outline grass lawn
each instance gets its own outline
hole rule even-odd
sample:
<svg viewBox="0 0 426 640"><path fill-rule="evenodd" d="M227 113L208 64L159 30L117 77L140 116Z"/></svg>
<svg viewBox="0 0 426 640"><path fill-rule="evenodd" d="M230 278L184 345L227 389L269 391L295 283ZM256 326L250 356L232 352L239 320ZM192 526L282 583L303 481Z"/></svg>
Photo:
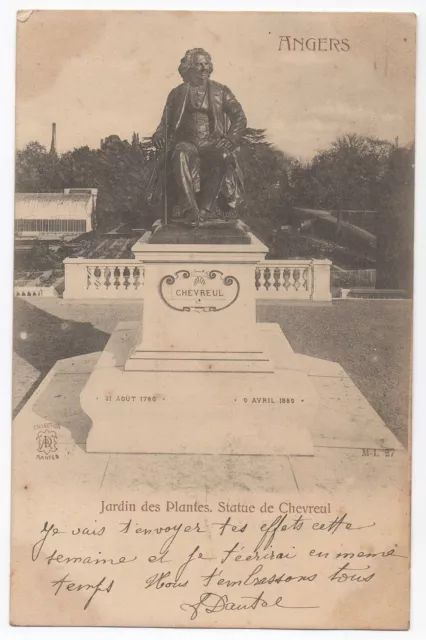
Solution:
<svg viewBox="0 0 426 640"><path fill-rule="evenodd" d="M410 402L411 301L369 300L339 300L328 306L292 306L275 302L259 302L257 316L258 322L278 322L296 352L333 361L339 362L389 427L402 443L406 445ZM29 302L15 298L13 394L15 413L21 407L58 359L102 350L116 324L121 320L137 320L140 316L143 304L132 302L116 302L110 301L91 303L68 302L60 299L40 299Z"/></svg>
<svg viewBox="0 0 426 640"><path fill-rule="evenodd" d="M340 363L377 412L400 441L406 446L410 408L411 315L412 303L406 300L338 300L327 306L291 306L263 304L258 305L258 322L278 322L296 352Z"/></svg>

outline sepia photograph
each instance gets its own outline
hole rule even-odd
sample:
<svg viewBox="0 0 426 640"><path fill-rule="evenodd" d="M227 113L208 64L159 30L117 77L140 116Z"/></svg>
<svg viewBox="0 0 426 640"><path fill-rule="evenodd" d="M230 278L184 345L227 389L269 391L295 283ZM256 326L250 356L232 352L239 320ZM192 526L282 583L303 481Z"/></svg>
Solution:
<svg viewBox="0 0 426 640"><path fill-rule="evenodd" d="M410 616L410 514L415 145L416 15L408 13L345 13L25 10L17 12L14 252L11 625L313 629L408 629Z"/></svg>

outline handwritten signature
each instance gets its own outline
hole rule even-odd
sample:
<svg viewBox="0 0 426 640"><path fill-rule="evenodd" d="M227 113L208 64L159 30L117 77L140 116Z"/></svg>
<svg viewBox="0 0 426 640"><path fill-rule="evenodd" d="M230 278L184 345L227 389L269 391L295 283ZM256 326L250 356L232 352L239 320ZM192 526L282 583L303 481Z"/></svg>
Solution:
<svg viewBox="0 0 426 640"><path fill-rule="evenodd" d="M202 593L198 601L195 604L187 603L180 604L180 608L184 611L191 611L190 619L195 620L202 611L208 614L225 612L230 611L255 610L258 608L264 608L277 607L283 609L310 609L319 608L319 606L290 606L283 604L281 595L272 602L268 602L263 596L264 590L257 596L242 596L239 602L230 600L227 594L220 595L212 592Z"/></svg>

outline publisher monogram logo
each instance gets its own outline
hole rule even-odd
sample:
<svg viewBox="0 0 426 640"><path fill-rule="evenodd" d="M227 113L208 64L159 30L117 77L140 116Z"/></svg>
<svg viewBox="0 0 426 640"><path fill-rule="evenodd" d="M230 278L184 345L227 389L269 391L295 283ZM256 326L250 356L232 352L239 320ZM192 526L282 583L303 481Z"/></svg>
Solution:
<svg viewBox="0 0 426 640"><path fill-rule="evenodd" d="M38 446L37 448L37 452L46 455L57 452L57 433L54 431L45 429L38 432L37 437L37 442Z"/></svg>

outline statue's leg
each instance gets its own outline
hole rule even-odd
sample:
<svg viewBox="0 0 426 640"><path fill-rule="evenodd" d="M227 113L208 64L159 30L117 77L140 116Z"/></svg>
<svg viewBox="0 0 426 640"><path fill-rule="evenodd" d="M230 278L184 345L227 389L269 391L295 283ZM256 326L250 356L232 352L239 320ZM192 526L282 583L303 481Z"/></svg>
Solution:
<svg viewBox="0 0 426 640"><path fill-rule="evenodd" d="M200 210L208 212L213 212L215 203L220 192L223 180L225 176L228 162L231 156L227 149L210 147L212 148L200 150L201 161L203 164L203 169L204 179L201 186L200 201Z"/></svg>
<svg viewBox="0 0 426 640"><path fill-rule="evenodd" d="M197 147L191 143L187 142L178 142L172 154L172 167L175 183L179 207L184 215L191 220L198 220L198 207L196 199L196 189L199 178L199 166L200 160Z"/></svg>

